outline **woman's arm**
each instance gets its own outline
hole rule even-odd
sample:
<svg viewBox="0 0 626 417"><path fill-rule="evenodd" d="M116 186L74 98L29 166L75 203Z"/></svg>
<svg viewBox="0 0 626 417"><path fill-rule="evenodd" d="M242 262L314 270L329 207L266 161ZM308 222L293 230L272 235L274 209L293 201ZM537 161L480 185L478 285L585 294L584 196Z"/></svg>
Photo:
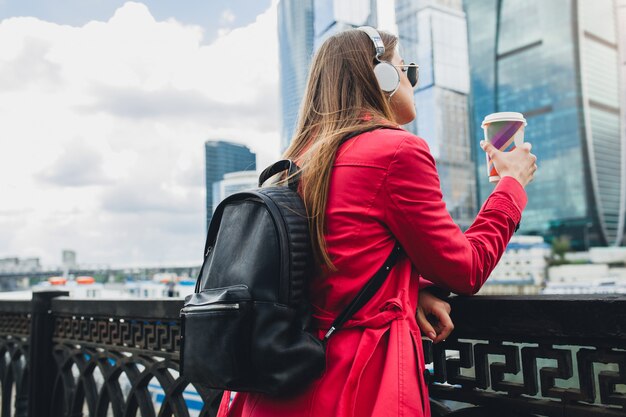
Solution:
<svg viewBox="0 0 626 417"><path fill-rule="evenodd" d="M424 140L413 136L408 136L398 147L388 170L385 187L385 221L421 275L436 285L460 294L472 294L478 291L498 262L518 225L527 200L524 189L518 181L511 177L503 177L481 209L472 225L464 234L454 222L446 209L434 160Z"/></svg>

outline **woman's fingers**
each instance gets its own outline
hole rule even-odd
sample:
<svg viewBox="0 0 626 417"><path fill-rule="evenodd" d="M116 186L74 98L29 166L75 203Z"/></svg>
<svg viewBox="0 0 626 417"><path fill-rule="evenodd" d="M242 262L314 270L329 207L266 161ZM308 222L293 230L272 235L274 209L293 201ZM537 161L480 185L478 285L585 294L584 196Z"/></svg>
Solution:
<svg viewBox="0 0 626 417"><path fill-rule="evenodd" d="M429 309L427 317L422 308L418 308L416 316L417 323L421 330L425 334L435 343L445 340L453 330L454 326L450 317L450 304L440 300Z"/></svg>
<svg viewBox="0 0 626 417"><path fill-rule="evenodd" d="M453 330L454 326L452 321L449 315L449 304L447 310L445 306L438 307L440 308L433 309L432 314L434 315L438 322L436 326L437 336L433 339L433 343L437 343L447 338Z"/></svg>
<svg viewBox="0 0 626 417"><path fill-rule="evenodd" d="M423 308L418 308L416 317L417 323L422 332L433 341L437 338L437 334L431 323L427 319L422 309Z"/></svg>
<svg viewBox="0 0 626 417"><path fill-rule="evenodd" d="M516 179L524 187L533 180L534 174L537 169L536 163L537 159L536 155L531 153L532 145L530 142L525 142L510 152L503 152L499 150L486 140L482 140L480 143L481 148L486 152L501 177L510 176Z"/></svg>

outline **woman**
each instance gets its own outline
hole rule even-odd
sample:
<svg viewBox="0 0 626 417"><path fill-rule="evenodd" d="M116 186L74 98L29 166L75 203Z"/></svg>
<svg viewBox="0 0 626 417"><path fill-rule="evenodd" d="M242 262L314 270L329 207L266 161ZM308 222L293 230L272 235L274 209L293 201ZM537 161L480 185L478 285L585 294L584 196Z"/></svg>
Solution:
<svg viewBox="0 0 626 417"><path fill-rule="evenodd" d="M381 266L397 242L404 251L383 285L372 299L329 339L326 353L327 363L325 373L301 393L287 398L273 398L260 394L238 393L229 408L227 400L223 401L220 416L430 416L427 387L424 378L424 361L419 328L436 341L445 338L453 328L448 315L449 307L423 289L433 284L459 294L473 294L479 289L496 265L519 222L526 202L524 187L532 180L537 165L528 144L509 153L501 153L489 145L483 147L491 156L502 178L483 206L472 226L463 234L450 217L443 201L434 160L424 140L399 128L415 118L412 87L407 68L397 51L397 37L381 32L384 53L371 29L344 31L330 38L322 45L314 58L295 136L285 156L297 161L302 170L302 191L309 216L314 249L321 268L310 289L319 338L323 338L334 318ZM382 62L396 70L398 85L389 87L386 80L377 79L374 67ZM441 324L434 330L423 317L429 314L435 315Z"/></svg>

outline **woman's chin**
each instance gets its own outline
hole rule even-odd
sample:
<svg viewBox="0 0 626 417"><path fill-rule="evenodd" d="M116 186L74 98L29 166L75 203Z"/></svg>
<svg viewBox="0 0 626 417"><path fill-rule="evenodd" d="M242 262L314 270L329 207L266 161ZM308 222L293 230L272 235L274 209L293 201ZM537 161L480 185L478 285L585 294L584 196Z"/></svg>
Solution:
<svg viewBox="0 0 626 417"><path fill-rule="evenodd" d="M401 116L396 118L397 123L400 125L405 125L411 122L416 119L416 114L414 113L411 115L404 115L403 117Z"/></svg>

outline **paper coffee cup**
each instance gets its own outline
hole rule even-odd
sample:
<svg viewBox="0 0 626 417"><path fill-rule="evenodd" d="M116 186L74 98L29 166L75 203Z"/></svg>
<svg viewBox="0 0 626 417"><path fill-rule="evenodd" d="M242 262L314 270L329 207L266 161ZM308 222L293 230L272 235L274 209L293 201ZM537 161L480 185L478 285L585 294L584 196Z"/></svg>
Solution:
<svg viewBox="0 0 626 417"><path fill-rule="evenodd" d="M513 150L524 143L524 129L527 123L522 113L514 112L499 112L487 115L484 119L481 125L484 132L484 139L500 150L506 152ZM493 183L499 181L500 177L488 155L486 155L489 181Z"/></svg>

